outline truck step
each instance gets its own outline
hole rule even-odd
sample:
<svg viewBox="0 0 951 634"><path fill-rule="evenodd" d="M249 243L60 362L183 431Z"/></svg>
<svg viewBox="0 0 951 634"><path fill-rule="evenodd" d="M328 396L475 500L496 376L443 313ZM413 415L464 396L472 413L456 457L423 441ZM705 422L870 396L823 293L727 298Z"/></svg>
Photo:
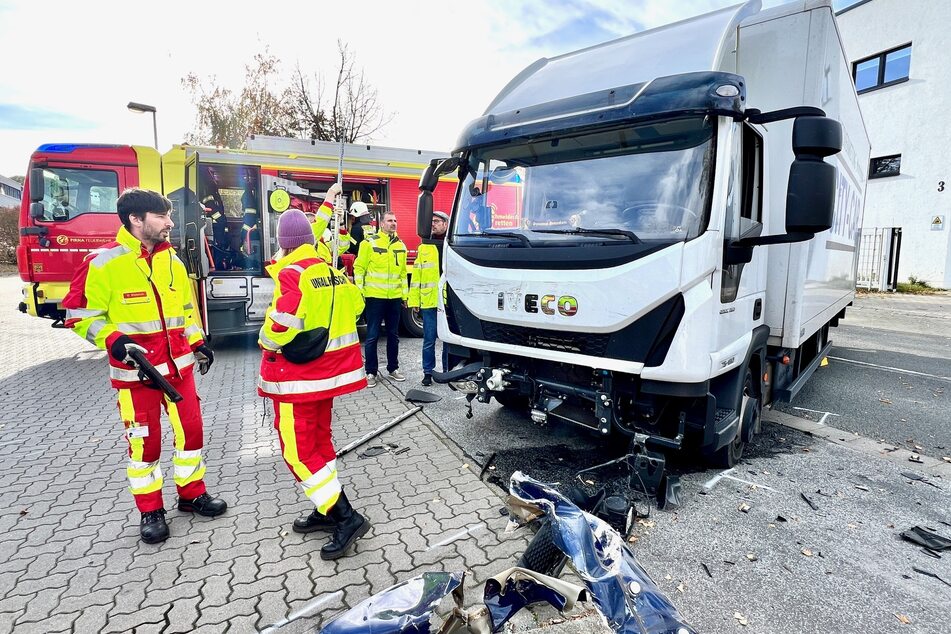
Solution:
<svg viewBox="0 0 951 634"><path fill-rule="evenodd" d="M715 414L714 420L718 429L723 422L731 420L736 417L736 409L729 409L717 408Z"/></svg>

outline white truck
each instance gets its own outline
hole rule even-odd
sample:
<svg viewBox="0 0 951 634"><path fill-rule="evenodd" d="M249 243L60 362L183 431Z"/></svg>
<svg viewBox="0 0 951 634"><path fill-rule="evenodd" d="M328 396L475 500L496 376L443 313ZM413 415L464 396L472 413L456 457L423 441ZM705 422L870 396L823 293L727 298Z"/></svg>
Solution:
<svg viewBox="0 0 951 634"><path fill-rule="evenodd" d="M763 405L793 398L830 350L829 332L854 299L857 242L861 225L869 143L830 0L799 0L766 11L753 1L532 64L512 80L480 116L465 128L451 157L433 162L421 178L417 225L426 239L433 206L429 195L438 180L458 175L459 185L444 253L439 337L448 348L450 371L434 376L478 400L523 409L538 423L557 417L606 435L618 429L649 448L698 447L713 465L733 466L759 427Z"/></svg>

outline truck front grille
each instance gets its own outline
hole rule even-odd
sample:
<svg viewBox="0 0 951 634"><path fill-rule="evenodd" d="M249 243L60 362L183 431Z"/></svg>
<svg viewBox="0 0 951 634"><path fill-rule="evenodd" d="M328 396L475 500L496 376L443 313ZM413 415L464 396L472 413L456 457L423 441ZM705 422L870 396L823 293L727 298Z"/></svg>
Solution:
<svg viewBox="0 0 951 634"><path fill-rule="evenodd" d="M492 341L509 345L516 345L579 354L595 356L604 356L611 335L570 333L502 324L483 321L482 326L486 339Z"/></svg>

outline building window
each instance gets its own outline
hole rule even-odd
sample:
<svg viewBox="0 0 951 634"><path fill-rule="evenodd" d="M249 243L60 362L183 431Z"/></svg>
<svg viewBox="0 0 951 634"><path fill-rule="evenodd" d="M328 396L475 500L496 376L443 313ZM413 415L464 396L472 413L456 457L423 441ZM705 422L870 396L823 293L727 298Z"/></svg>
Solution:
<svg viewBox="0 0 951 634"><path fill-rule="evenodd" d="M910 68L911 44L899 47L853 63L853 76L857 92L862 93L908 80Z"/></svg>
<svg viewBox="0 0 951 634"><path fill-rule="evenodd" d="M881 178L900 175L901 155L895 155L872 158L870 162L869 178Z"/></svg>

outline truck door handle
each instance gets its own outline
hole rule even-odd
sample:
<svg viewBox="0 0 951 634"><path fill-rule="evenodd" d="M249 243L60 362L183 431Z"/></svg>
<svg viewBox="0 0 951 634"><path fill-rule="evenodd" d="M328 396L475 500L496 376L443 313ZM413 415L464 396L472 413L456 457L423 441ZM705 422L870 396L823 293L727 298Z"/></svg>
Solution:
<svg viewBox="0 0 951 634"><path fill-rule="evenodd" d="M753 312L753 321L760 319L762 311L762 299L756 299L754 303Z"/></svg>

